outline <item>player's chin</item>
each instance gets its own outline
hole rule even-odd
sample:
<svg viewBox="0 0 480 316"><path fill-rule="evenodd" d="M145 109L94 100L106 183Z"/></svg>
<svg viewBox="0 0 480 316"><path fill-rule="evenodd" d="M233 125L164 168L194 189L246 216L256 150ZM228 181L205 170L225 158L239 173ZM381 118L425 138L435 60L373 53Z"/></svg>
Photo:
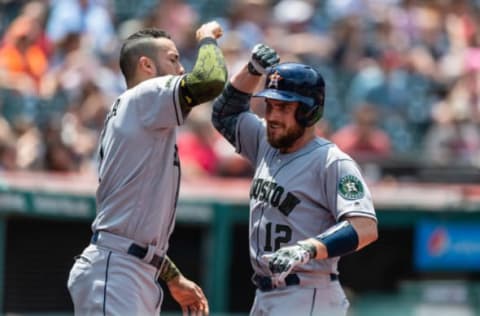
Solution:
<svg viewBox="0 0 480 316"><path fill-rule="evenodd" d="M275 135L270 135L268 132L267 135L267 139L270 145L275 148L279 148L283 147L283 142L282 142L280 137L276 137Z"/></svg>
<svg viewBox="0 0 480 316"><path fill-rule="evenodd" d="M270 141L270 139L273 140L278 139L282 137L282 129L278 127L272 127L268 126L267 129L267 136Z"/></svg>

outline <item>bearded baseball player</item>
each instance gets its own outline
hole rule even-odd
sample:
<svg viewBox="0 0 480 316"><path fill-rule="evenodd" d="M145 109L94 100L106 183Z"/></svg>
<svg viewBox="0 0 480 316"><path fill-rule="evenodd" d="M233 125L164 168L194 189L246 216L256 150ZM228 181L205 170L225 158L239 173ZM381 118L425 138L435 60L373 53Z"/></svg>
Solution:
<svg viewBox="0 0 480 316"><path fill-rule="evenodd" d="M68 286L74 305L75 315L159 315L163 296L158 277L165 281L173 297L180 305L184 313L209 314L208 303L200 287L184 277L167 256L168 242L174 226L180 179L180 165L177 153L176 138L176 127L183 124L192 107L213 99L221 93L227 79L227 72L222 54L215 40L223 34L218 22L210 22L201 26L196 33L199 46L197 60L192 71L186 75L175 44L166 32L155 29L144 29L130 36L123 45L120 52L120 66L128 88L114 103L106 119L99 146L99 183L96 195L97 215L92 225L93 234L90 244L77 259L69 274Z"/></svg>
<svg viewBox="0 0 480 316"><path fill-rule="evenodd" d="M245 157L255 166L255 173L250 192L250 213L249 228L250 258L254 273L252 280L257 288L255 300L251 309L251 315L326 315L346 315L349 304L340 284L337 266L340 257L359 250L377 239L377 222L371 196L357 164L334 144L315 135L314 124L322 117L325 94L325 83L319 72L307 65L296 63L280 63L277 53L267 46L260 44L253 49L250 62L234 76L214 103L212 121L217 130ZM249 101L263 74L266 74L265 89L253 96L264 98L266 104L265 117L261 119L249 110Z"/></svg>

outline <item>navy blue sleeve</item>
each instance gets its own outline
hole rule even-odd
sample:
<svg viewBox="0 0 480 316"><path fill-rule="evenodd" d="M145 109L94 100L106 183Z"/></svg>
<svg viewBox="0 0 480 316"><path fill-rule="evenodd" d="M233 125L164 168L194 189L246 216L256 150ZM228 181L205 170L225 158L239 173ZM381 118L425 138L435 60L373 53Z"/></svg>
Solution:
<svg viewBox="0 0 480 316"><path fill-rule="evenodd" d="M228 83L220 96L216 98L213 104L212 118L212 122L215 128L234 146L236 146L236 129L238 118L240 114L249 111L249 101L252 95L240 91Z"/></svg>

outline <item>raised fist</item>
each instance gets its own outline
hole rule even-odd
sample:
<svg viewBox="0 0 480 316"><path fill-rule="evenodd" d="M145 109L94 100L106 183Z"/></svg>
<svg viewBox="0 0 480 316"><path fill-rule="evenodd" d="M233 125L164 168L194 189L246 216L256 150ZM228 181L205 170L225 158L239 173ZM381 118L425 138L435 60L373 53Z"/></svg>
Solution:
<svg viewBox="0 0 480 316"><path fill-rule="evenodd" d="M252 49L251 58L248 64L248 69L251 74L259 76L267 73L267 68L271 67L279 63L280 59L278 54L275 50L264 44L258 44Z"/></svg>
<svg viewBox="0 0 480 316"><path fill-rule="evenodd" d="M197 29L196 33L196 37L197 41L201 41L203 38L208 37L212 37L216 39L220 38L223 34L223 30L219 23L215 21L211 21L202 25Z"/></svg>

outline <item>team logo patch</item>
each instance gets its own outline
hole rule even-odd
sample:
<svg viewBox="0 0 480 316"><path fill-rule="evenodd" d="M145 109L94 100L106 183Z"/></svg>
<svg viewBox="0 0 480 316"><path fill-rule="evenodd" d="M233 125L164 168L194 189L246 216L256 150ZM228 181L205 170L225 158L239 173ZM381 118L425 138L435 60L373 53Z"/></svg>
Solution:
<svg viewBox="0 0 480 316"><path fill-rule="evenodd" d="M279 71L275 71L274 73L269 76L270 81L268 85L268 88L271 88L278 89L278 86L279 80L283 79L278 72Z"/></svg>
<svg viewBox="0 0 480 316"><path fill-rule="evenodd" d="M340 180L339 185L339 191L341 196L348 200L354 200L363 198L364 194L364 189L361 181L356 177L352 175L347 175Z"/></svg>

